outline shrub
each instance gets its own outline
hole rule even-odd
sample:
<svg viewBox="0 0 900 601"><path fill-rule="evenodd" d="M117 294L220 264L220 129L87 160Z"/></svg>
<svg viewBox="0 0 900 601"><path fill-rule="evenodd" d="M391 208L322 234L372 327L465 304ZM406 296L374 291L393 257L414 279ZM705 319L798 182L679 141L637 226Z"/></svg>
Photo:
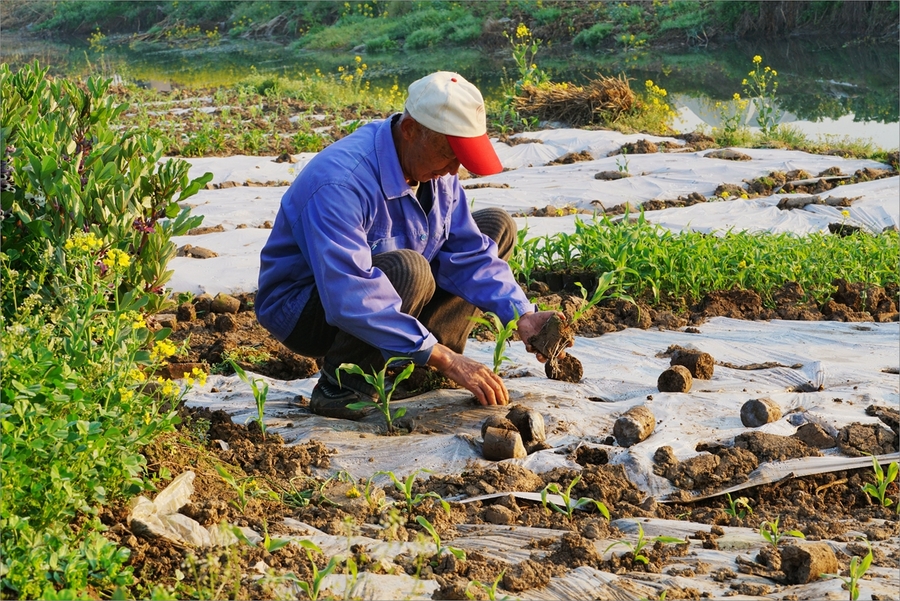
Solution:
<svg viewBox="0 0 900 601"><path fill-rule="evenodd" d="M439 29L430 28L420 29L410 34L406 39L404 47L408 50L416 50L426 48L434 45L440 42L443 38Z"/></svg>
<svg viewBox="0 0 900 601"><path fill-rule="evenodd" d="M177 202L195 193L210 176L188 182L186 162L170 160L160 164L161 146L148 138L113 132L108 123L124 110L104 94L110 82L91 78L84 86L65 80L51 81L37 63L12 74L7 65L0 65L0 93L2 97L0 143L4 161L0 200L3 209L0 278L4 282L0 323L4 338L0 359L0 496L0 590L24 598L83 598L92 590L104 598L133 581L127 551L102 538L97 506L148 488L142 477L146 464L138 450L178 421L172 408L180 396L179 386L161 379L150 388L146 378L178 349L166 340L168 329L151 334L141 313L159 306L163 297L156 293L171 274L165 268L175 248L170 239L200 222Z"/></svg>
<svg viewBox="0 0 900 601"><path fill-rule="evenodd" d="M5 218L0 226L10 269L19 272L22 286L33 293L56 286L46 261L65 266L64 242L77 232L92 233L101 241L101 258L116 249L133 257L121 280L123 291L135 289L153 294L147 301L150 311L158 310L164 300L164 286L172 274L164 268L176 251L170 237L183 234L200 223L202 217L191 217L189 209L177 204L195 193L212 178L211 173L189 182L189 164L178 159L160 163L164 147L148 135L115 132L109 124L126 109L126 105L115 105L106 94L110 81L91 77L83 87L67 80L49 81L46 77L47 70L34 63L13 74L7 65L0 65L0 85L2 92L0 147L11 170L9 186L0 195Z"/></svg>
<svg viewBox="0 0 900 601"><path fill-rule="evenodd" d="M589 49L594 49L598 48L614 29L614 25L607 23L598 23L587 29L583 30L574 37L572 42L574 46Z"/></svg>

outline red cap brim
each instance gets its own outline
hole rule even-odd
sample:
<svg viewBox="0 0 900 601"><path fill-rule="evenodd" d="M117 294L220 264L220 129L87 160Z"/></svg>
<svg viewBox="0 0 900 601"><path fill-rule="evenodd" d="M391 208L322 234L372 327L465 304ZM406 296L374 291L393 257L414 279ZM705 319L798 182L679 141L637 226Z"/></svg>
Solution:
<svg viewBox="0 0 900 601"><path fill-rule="evenodd" d="M467 170L475 174L483 176L499 173L504 169L487 135L487 134L473 138L468 138L445 135L458 160Z"/></svg>

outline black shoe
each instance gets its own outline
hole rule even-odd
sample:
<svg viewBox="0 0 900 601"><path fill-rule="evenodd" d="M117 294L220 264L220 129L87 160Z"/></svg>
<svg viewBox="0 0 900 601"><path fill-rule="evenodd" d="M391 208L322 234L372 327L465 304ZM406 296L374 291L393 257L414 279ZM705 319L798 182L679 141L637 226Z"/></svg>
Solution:
<svg viewBox="0 0 900 601"><path fill-rule="evenodd" d="M360 394L347 388L343 388L332 382L327 378L323 376L315 386L312 393L309 406L310 411L317 415L338 419L357 420L361 419L366 413L365 409L348 409L347 405L365 400Z"/></svg>

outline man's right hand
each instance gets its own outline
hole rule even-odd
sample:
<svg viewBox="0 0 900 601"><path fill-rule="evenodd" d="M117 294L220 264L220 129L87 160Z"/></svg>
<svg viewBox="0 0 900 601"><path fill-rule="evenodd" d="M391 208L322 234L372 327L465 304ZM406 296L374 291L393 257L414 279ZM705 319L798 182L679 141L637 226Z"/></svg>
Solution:
<svg viewBox="0 0 900 601"><path fill-rule="evenodd" d="M428 362L445 376L471 392L481 405L505 405L509 403L509 394L501 378L485 365L455 352L441 344L437 344L434 348Z"/></svg>

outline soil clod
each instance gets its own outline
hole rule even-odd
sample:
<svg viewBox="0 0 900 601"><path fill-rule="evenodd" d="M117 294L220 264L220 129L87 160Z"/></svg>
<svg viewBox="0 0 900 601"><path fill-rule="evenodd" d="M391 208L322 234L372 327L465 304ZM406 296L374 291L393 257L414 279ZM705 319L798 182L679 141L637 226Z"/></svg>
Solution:
<svg viewBox="0 0 900 601"><path fill-rule="evenodd" d="M690 392L692 385L692 376L689 369L681 365L675 365L664 371L659 377L657 385L659 392Z"/></svg>
<svg viewBox="0 0 900 601"><path fill-rule="evenodd" d="M512 423L521 435L523 443L526 447L546 441L546 436L544 418L539 412L520 404L512 405L505 418Z"/></svg>
<svg viewBox="0 0 900 601"><path fill-rule="evenodd" d="M674 352L671 358L671 365L680 365L685 367L690 371L693 378L706 380L711 379L713 375L715 362L713 358L710 354L700 351L682 348Z"/></svg>
<svg viewBox="0 0 900 601"><path fill-rule="evenodd" d="M655 417L650 409L645 406L638 406L630 409L623 415L617 419L614 425L613 433L620 446L629 447L646 439L653 431L655 427Z"/></svg>
<svg viewBox="0 0 900 601"><path fill-rule="evenodd" d="M782 411L780 407L774 400L766 398L752 399L745 402L741 408L740 413L742 424L746 427L756 428L761 426L781 419L782 415Z"/></svg>
<svg viewBox="0 0 900 601"><path fill-rule="evenodd" d="M825 543L810 543L799 545L785 545L781 551L781 569L785 573L786 581L790 584L806 584L817 580L821 574L833 574L838 573L839 565L836 557L830 546Z"/></svg>
<svg viewBox="0 0 900 601"><path fill-rule="evenodd" d="M576 383L580 382L583 377L583 367L580 360L570 354L567 354L554 360L548 360L545 364L545 373L549 379L568 382Z"/></svg>
<svg viewBox="0 0 900 601"><path fill-rule="evenodd" d="M522 441L521 436L518 431L492 427L486 427L484 435L484 439L482 448L485 459L492 461L498 461L513 458L524 458L528 455Z"/></svg>

